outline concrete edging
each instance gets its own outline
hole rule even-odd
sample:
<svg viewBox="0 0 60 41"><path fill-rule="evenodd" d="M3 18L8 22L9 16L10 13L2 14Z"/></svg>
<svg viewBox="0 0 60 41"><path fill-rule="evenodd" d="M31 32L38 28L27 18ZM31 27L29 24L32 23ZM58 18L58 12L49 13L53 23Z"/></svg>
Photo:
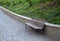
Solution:
<svg viewBox="0 0 60 41"><path fill-rule="evenodd" d="M1 8L4 12L8 13L7 12L10 14L18 17L26 20L31 20L33 19L25 16L24 16L17 14L11 11L6 9L1 6L0 5L0 10ZM48 26L56 27L60 28L60 25L52 24L47 22L43 23Z"/></svg>
<svg viewBox="0 0 60 41"><path fill-rule="evenodd" d="M28 17L17 14L11 11L4 8L5 7L0 6L0 9L6 14L16 19L23 21L23 22L27 22L28 20L32 20L32 18L28 18Z"/></svg>
<svg viewBox="0 0 60 41"><path fill-rule="evenodd" d="M58 41L60 41L60 25L52 24L47 22L43 23L46 25L46 34L47 34ZM26 17L15 13L6 9L1 6L0 7L0 8L4 13L9 15L10 16L14 17L14 18L24 22L25 23L30 21L31 19L32 21L32 18Z"/></svg>

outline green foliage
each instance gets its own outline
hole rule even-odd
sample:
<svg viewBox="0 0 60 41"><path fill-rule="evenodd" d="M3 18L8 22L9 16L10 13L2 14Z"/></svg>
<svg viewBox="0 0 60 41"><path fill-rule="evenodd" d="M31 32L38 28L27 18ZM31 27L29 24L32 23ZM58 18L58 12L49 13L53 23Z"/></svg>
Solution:
<svg viewBox="0 0 60 41"><path fill-rule="evenodd" d="M27 0L19 0L23 3L27 2Z"/></svg>
<svg viewBox="0 0 60 41"><path fill-rule="evenodd" d="M4 5L2 4L4 3L0 2L0 6Z"/></svg>
<svg viewBox="0 0 60 41"><path fill-rule="evenodd" d="M30 0L32 4L39 2L41 0Z"/></svg>
<svg viewBox="0 0 60 41"><path fill-rule="evenodd" d="M50 2L54 0L52 0L45 0L45 2Z"/></svg>
<svg viewBox="0 0 60 41"><path fill-rule="evenodd" d="M27 16L32 18L39 19L43 19L47 21L48 22L56 24L60 24L60 7L59 3L60 5L60 0L0 0L0 5L12 11L21 15ZM53 4L53 6L49 6L52 4Z"/></svg>

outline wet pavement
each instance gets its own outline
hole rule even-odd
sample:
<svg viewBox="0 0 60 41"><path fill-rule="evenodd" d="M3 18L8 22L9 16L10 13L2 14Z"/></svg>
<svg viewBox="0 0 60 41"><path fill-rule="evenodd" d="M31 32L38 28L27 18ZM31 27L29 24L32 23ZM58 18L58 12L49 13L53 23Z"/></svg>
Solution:
<svg viewBox="0 0 60 41"><path fill-rule="evenodd" d="M4 13L0 10L0 41L56 41L52 39L49 37L49 36L41 34L37 32L36 32L32 29L31 28L27 29L25 28L25 24L22 22L12 18L12 17L9 16Z"/></svg>

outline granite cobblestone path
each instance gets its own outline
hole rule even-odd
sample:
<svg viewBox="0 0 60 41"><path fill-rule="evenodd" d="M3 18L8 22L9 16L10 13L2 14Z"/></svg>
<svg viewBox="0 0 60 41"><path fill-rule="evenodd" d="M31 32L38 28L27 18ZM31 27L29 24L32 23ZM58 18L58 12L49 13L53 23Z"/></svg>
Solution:
<svg viewBox="0 0 60 41"><path fill-rule="evenodd" d="M49 37L45 35L43 35L34 31L30 29L28 30L29 29L25 29L25 24L24 23L12 18L12 17L9 16L4 13L0 10L0 41L56 41L54 40Z"/></svg>

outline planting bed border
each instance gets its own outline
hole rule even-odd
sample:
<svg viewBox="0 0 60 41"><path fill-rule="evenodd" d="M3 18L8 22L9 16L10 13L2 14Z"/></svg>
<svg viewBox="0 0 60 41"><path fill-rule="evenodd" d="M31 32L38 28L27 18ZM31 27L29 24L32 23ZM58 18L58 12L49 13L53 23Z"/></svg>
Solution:
<svg viewBox="0 0 60 41"><path fill-rule="evenodd" d="M31 20L33 19L25 16L24 16L17 14L11 11L6 9L1 6L0 5L0 9L7 14L16 16L26 20ZM60 28L60 25L48 23L48 22L43 23L48 26L56 27Z"/></svg>
<svg viewBox="0 0 60 41"><path fill-rule="evenodd" d="M48 23L48 22L43 23L46 25L46 32L45 33L58 41L60 41L60 25ZM25 23L29 22L29 21L33 19L31 18L17 14L11 11L6 9L1 6L0 5L0 9L6 14L14 18L19 20L20 21L24 22Z"/></svg>

